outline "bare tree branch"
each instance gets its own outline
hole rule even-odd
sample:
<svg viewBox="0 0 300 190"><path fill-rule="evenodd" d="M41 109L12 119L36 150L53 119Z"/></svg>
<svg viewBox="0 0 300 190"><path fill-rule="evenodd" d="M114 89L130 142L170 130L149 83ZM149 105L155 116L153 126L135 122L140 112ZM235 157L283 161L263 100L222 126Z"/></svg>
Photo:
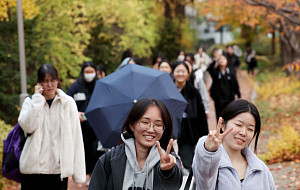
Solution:
<svg viewBox="0 0 300 190"><path fill-rule="evenodd" d="M297 11L291 10L285 7L282 7L278 9L276 9L276 6L265 1L249 0L243 0L248 4L254 6L262 6L283 17L292 23L300 26L299 12ZM298 3L300 3L300 0L297 0Z"/></svg>

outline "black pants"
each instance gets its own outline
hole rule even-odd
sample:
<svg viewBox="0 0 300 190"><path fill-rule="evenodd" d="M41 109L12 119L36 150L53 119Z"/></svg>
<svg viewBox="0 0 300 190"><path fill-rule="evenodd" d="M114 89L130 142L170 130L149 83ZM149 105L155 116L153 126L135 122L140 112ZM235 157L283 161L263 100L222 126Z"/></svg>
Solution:
<svg viewBox="0 0 300 190"><path fill-rule="evenodd" d="M84 145L85 155L86 175L87 174L91 174L93 171L94 167L96 163L93 160L94 155L93 154L95 151L94 147L95 148L96 148L93 144L97 139L95 134L92 128L86 125L84 127L82 124L82 132Z"/></svg>
<svg viewBox="0 0 300 190"><path fill-rule="evenodd" d="M184 167L189 170L191 169L193 159L194 155L194 146L190 144L178 144L178 153L182 161Z"/></svg>
<svg viewBox="0 0 300 190"><path fill-rule="evenodd" d="M68 186L68 178L63 178L63 182L62 179L61 181L60 174L55 174L51 175L45 174L21 174L21 190L67 190Z"/></svg>
<svg viewBox="0 0 300 190"><path fill-rule="evenodd" d="M248 66L247 70L248 74L250 74L254 75L254 67Z"/></svg>
<svg viewBox="0 0 300 190"><path fill-rule="evenodd" d="M215 108L217 123L221 114L224 109L231 101L229 101L225 103L221 103L217 101L215 101Z"/></svg>

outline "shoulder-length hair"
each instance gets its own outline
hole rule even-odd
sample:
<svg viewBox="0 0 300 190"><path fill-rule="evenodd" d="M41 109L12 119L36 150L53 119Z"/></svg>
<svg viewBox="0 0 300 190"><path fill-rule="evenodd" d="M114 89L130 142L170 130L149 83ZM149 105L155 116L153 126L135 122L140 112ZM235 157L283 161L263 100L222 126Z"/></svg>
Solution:
<svg viewBox="0 0 300 190"><path fill-rule="evenodd" d="M161 145L162 148L166 150L167 147L169 142L172 137L173 131L173 125L172 118L167 108L164 103L159 100L151 98L144 98L146 99L139 100L132 108L122 128L122 131L128 133L129 137L134 138L134 134L130 127L130 125L134 125L145 113L148 109L148 108L152 106L156 106L160 111L162 119L165 129L163 134L160 140L159 141Z"/></svg>
<svg viewBox="0 0 300 190"><path fill-rule="evenodd" d="M40 67L37 72L38 79L38 83L39 83L43 82L47 74L48 74L54 79L58 81L58 83L57 87L61 89L61 82L56 69L53 65L49 64L45 64L41 66Z"/></svg>
<svg viewBox="0 0 300 190"><path fill-rule="evenodd" d="M232 102L228 105L225 108L221 114L220 117L222 117L224 120L225 126L229 120L242 113L249 113L254 117L255 121L255 127L253 139L255 136L255 142L254 151L256 154L257 150L257 145L260 132L261 128L261 122L259 113L255 105L248 101L243 99L239 99Z"/></svg>

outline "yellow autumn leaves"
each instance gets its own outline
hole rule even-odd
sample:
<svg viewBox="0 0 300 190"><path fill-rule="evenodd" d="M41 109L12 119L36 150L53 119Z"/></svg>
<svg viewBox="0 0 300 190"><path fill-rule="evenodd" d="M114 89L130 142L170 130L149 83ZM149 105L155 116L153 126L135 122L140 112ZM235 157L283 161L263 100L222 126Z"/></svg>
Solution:
<svg viewBox="0 0 300 190"><path fill-rule="evenodd" d="M1 0L0 3L0 22L9 20L9 15L12 9L16 9L17 5L17 0ZM22 2L23 14L26 19L31 19L38 15L39 13L39 9L35 2L35 0L22 0Z"/></svg>

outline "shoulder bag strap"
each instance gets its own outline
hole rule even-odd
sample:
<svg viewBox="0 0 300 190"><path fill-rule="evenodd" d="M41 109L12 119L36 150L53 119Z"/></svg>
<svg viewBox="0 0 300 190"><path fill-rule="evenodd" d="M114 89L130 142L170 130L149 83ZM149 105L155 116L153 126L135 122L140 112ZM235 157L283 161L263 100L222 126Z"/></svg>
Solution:
<svg viewBox="0 0 300 190"><path fill-rule="evenodd" d="M188 178L186 182L184 190L189 190L191 182L193 175L193 173L192 168L189 174Z"/></svg>
<svg viewBox="0 0 300 190"><path fill-rule="evenodd" d="M218 190L218 184L219 172L219 168L218 170L216 183L215 190Z"/></svg>

